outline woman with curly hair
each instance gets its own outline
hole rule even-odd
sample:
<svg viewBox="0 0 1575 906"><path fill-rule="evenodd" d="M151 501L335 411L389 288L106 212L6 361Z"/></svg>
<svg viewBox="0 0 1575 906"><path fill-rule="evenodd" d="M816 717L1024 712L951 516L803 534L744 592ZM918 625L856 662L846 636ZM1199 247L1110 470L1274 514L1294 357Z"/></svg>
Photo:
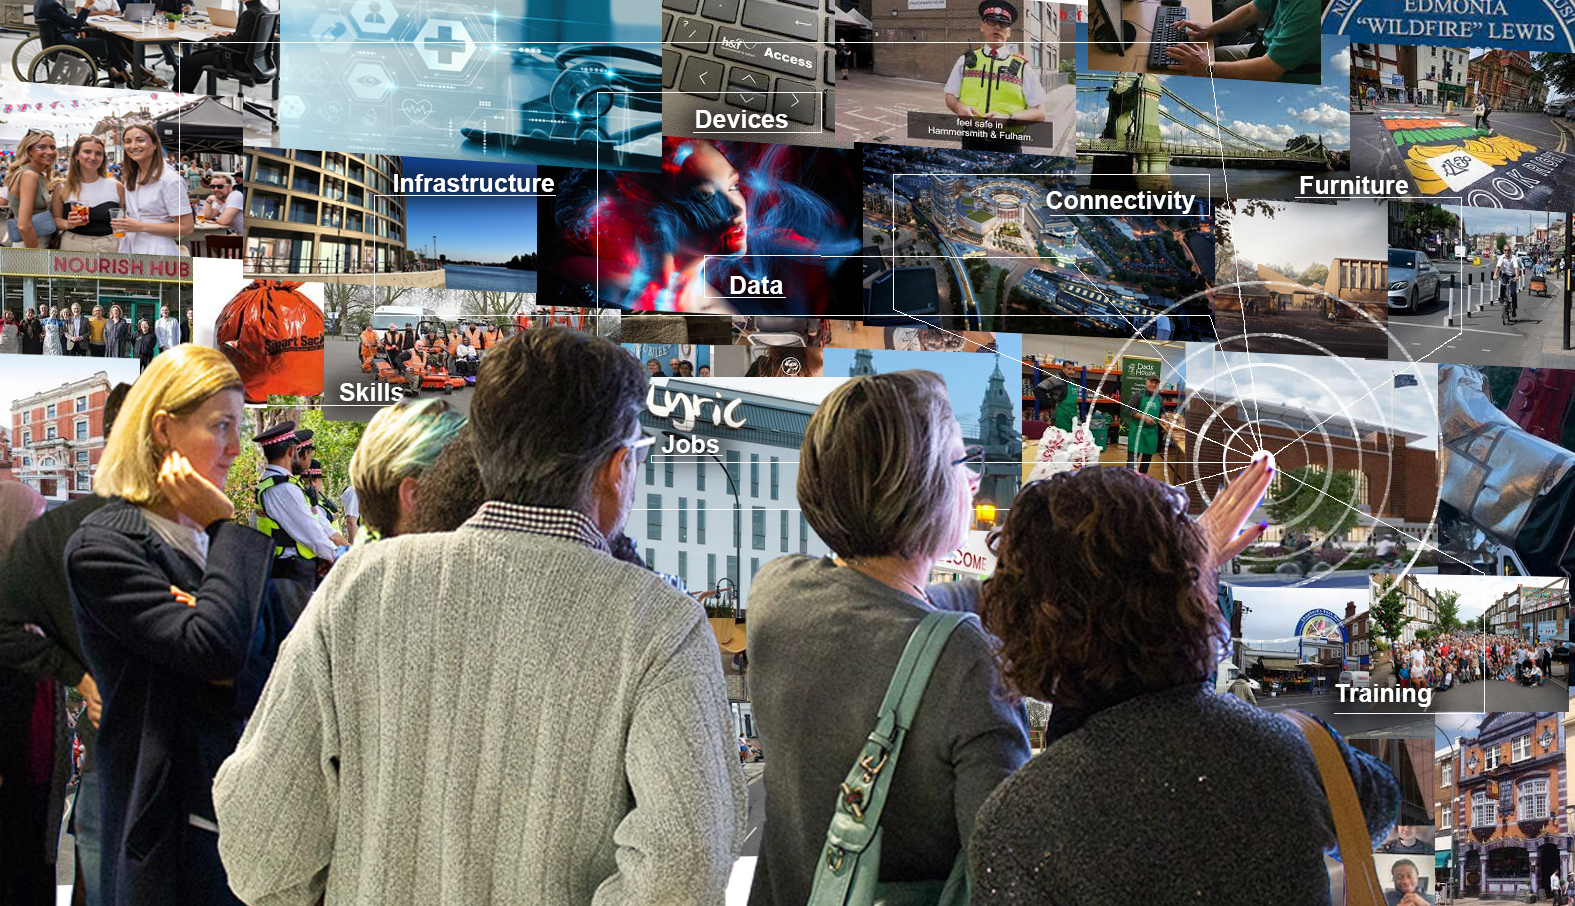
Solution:
<svg viewBox="0 0 1575 906"><path fill-rule="evenodd" d="M1092 468L1031 483L1017 496L993 545L999 563L983 587L979 616L997 638L1003 675L1014 691L1052 704L1051 744L992 794L979 812L970 850L974 904L1047 904L1206 903L1210 906L1330 903L1330 885L1324 855L1336 846L1336 831L1311 748L1294 723L1227 695L1216 695L1206 682L1224 653L1229 634L1217 601L1217 562L1207 525L1188 518L1185 493L1126 469ZM1390 771L1380 762L1336 740L1376 846L1398 816L1399 788ZM1255 463L1247 472L1264 479L1269 467Z"/></svg>

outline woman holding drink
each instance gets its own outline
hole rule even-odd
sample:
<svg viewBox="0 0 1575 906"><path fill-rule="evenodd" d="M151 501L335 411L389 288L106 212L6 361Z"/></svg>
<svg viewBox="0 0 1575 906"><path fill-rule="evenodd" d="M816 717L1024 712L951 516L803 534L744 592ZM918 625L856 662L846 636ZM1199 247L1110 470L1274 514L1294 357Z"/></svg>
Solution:
<svg viewBox="0 0 1575 906"><path fill-rule="evenodd" d="M139 124L126 127L122 143L126 153L123 172L125 176L125 204L120 216L111 218L113 233L119 240L119 252L175 256L180 254L179 237L190 235L195 224L188 197L186 182L166 164L163 146L150 125Z"/></svg>
<svg viewBox="0 0 1575 906"><path fill-rule="evenodd" d="M121 184L108 173L105 143L91 135L82 135L73 144L63 190L55 194L51 209L57 225L62 232L61 249L68 251L97 252L117 252L121 241L112 235L111 221L113 210L125 205L124 190Z"/></svg>

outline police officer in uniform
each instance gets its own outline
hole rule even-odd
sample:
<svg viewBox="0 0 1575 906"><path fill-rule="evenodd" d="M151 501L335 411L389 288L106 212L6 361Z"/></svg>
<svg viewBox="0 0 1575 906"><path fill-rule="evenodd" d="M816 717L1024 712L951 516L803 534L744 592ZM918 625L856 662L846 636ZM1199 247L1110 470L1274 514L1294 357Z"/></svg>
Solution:
<svg viewBox="0 0 1575 906"><path fill-rule="evenodd" d="M336 547L328 533L313 515L305 494L291 478L303 469L298 452L301 442L293 422L283 422L254 437L268 463L257 486L255 527L271 537L274 543L272 575L292 621L299 617L317 584L319 563L332 563Z"/></svg>
<svg viewBox="0 0 1575 906"><path fill-rule="evenodd" d="M1023 133L1022 124L1045 121L1043 90L1037 72L1015 44L1009 43L1011 28L1018 18L1017 8L1007 0L984 0L978 6L984 43L959 57L944 87L946 105L955 115L974 119L985 118L1004 121L1009 132ZM963 138L962 150L1021 152L1024 146L1020 141L1008 139Z"/></svg>

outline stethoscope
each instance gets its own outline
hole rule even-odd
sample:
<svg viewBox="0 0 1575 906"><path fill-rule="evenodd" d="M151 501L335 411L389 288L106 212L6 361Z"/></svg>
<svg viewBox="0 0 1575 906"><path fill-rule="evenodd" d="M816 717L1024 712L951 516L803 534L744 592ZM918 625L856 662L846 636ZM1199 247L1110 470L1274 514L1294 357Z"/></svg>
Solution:
<svg viewBox="0 0 1575 906"><path fill-rule="evenodd" d="M559 133L567 126L579 142L592 141L621 145L660 132L660 120L610 134L605 131L600 121L615 105L642 112L661 113L661 58L654 52L610 44L573 45L550 55L536 50L522 49L515 52L516 60L551 64L559 70L547 94L524 104L524 133L533 134ZM627 69L611 65L613 59L635 64ZM532 128L532 122L540 122L543 128Z"/></svg>

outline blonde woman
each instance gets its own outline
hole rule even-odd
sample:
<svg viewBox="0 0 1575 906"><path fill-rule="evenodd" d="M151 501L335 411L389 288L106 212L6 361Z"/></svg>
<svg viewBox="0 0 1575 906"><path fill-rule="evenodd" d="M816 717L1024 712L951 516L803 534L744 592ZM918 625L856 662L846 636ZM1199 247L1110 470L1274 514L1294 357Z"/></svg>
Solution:
<svg viewBox="0 0 1575 906"><path fill-rule="evenodd" d="M101 678L103 703L97 755L102 783L102 902L109 904L236 904L219 859L211 787L218 766L232 751L271 661L277 638L276 608L265 605L273 544L266 535L232 521L233 508L223 489L231 462L239 455L243 403L241 377L219 351L187 343L155 359L132 387L110 434L96 475L95 492L112 500L85 520L65 548L74 614L92 675Z"/></svg>
<svg viewBox="0 0 1575 906"><path fill-rule="evenodd" d="M125 150L123 169L126 203L123 217L111 220L112 231L125 233L119 244L119 252L175 256L180 253L179 238L193 233L194 218L187 192L186 182L166 164L165 153L160 140L150 125L137 124L125 128L122 144Z"/></svg>
<svg viewBox="0 0 1575 906"><path fill-rule="evenodd" d="M67 177L61 190L55 194L51 208L54 220L61 233L60 249L65 250L91 252L117 252L121 241L112 235L111 218L112 208L125 206L125 194L123 186L109 174L106 148L101 140L91 135L82 135L72 145Z"/></svg>
<svg viewBox="0 0 1575 906"><path fill-rule="evenodd" d="M47 238L58 230L51 212L51 197L54 184L54 168L58 153L53 133L31 129L18 145L5 178L5 184L12 213L7 228L11 245L34 249L47 247Z"/></svg>
<svg viewBox="0 0 1575 906"><path fill-rule="evenodd" d="M381 409L369 422L350 464L350 477L360 508L360 530L358 539L374 540L411 532L418 514L418 495L421 477L465 424L466 416L445 401L436 399L408 400Z"/></svg>

